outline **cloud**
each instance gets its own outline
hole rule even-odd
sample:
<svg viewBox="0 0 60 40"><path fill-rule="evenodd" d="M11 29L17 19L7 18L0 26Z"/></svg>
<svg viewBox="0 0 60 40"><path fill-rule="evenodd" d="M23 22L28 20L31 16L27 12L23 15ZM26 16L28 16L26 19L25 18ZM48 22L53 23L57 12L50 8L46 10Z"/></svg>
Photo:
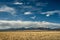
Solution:
<svg viewBox="0 0 60 40"><path fill-rule="evenodd" d="M36 3L36 6L45 6L49 3L45 3L40 2Z"/></svg>
<svg viewBox="0 0 60 40"><path fill-rule="evenodd" d="M49 14L45 15L48 17L51 15Z"/></svg>
<svg viewBox="0 0 60 40"><path fill-rule="evenodd" d="M35 19L37 17L35 16L31 17L29 18Z"/></svg>
<svg viewBox="0 0 60 40"><path fill-rule="evenodd" d="M33 6L29 5L30 6L25 5L21 7L25 8L23 9L28 8L33 8Z"/></svg>
<svg viewBox="0 0 60 40"><path fill-rule="evenodd" d="M52 11L43 12L40 14L46 14L47 17L56 13L60 14L60 10L56 10Z"/></svg>
<svg viewBox="0 0 60 40"><path fill-rule="evenodd" d="M21 5L24 3L20 2L16 2L12 4Z"/></svg>
<svg viewBox="0 0 60 40"><path fill-rule="evenodd" d="M14 8L4 5L0 7L0 12L7 12L12 14L12 15L16 13Z"/></svg>
<svg viewBox="0 0 60 40"><path fill-rule="evenodd" d="M23 28L21 27L28 28L32 27L35 28L41 27L48 28L60 28L60 24L48 22L42 21L43 22L39 22L35 21L37 22L29 21L20 21L16 20L18 21L15 21L11 20L13 21L4 20L0 20L0 29L4 29L15 28Z"/></svg>
<svg viewBox="0 0 60 40"><path fill-rule="evenodd" d="M32 12L24 12L24 15L28 15L33 13Z"/></svg>

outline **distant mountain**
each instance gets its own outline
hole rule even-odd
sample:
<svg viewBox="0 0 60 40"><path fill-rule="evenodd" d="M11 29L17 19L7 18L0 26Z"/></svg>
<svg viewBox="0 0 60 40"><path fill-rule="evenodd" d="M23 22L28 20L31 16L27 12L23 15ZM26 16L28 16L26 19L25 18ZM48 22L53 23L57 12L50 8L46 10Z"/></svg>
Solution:
<svg viewBox="0 0 60 40"><path fill-rule="evenodd" d="M22 30L53 30L60 31L60 28L50 29L52 28L45 28L41 27L37 28L31 28L33 27L29 28L25 28L24 27L20 28L13 28L1 30L0 31L11 31Z"/></svg>

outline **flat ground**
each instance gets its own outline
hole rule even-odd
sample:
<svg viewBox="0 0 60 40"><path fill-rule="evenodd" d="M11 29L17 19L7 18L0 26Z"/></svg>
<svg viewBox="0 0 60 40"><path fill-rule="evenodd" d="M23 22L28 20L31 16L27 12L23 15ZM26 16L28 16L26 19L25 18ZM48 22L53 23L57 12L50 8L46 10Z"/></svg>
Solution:
<svg viewBox="0 0 60 40"><path fill-rule="evenodd" d="M36 31L30 30L31 31L27 30L29 31L10 31L0 32L0 40L60 40L60 31L44 31L34 30Z"/></svg>

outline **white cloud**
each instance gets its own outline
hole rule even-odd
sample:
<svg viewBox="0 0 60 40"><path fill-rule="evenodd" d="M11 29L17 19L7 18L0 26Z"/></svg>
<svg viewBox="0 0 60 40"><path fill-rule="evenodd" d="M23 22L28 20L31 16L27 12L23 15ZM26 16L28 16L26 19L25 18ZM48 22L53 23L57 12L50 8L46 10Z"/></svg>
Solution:
<svg viewBox="0 0 60 40"><path fill-rule="evenodd" d="M26 15L32 14L32 12L24 12L25 16Z"/></svg>
<svg viewBox="0 0 60 40"><path fill-rule="evenodd" d="M16 13L14 8L6 6L7 5L4 5L0 7L0 12L7 12L12 14L12 15Z"/></svg>
<svg viewBox="0 0 60 40"><path fill-rule="evenodd" d="M51 15L49 14L45 15L48 17Z"/></svg>
<svg viewBox="0 0 60 40"><path fill-rule="evenodd" d="M60 14L60 10L56 10L52 11L43 12L40 14L46 14L46 16L48 16L52 15L56 13Z"/></svg>
<svg viewBox="0 0 60 40"><path fill-rule="evenodd" d="M48 28L60 28L60 24L48 22L42 21L43 22L39 22L27 21L10 21L4 20L0 20L0 29L4 29L13 28L19 28L23 27L28 28L32 27L35 28L41 27Z"/></svg>
<svg viewBox="0 0 60 40"><path fill-rule="evenodd" d="M16 2L12 4L21 5L24 3L20 2Z"/></svg>

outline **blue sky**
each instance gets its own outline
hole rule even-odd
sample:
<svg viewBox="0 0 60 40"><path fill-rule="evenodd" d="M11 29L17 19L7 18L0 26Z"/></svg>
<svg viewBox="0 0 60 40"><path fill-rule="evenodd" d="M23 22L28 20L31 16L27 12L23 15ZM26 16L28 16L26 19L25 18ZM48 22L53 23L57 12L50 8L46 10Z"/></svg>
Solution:
<svg viewBox="0 0 60 40"><path fill-rule="evenodd" d="M38 22L40 24L41 23L41 25L39 27L41 26L42 27L41 25L44 25L43 27L45 26L46 23L46 26L49 25L48 27L50 28L57 28L60 27L59 23L60 24L60 0L0 0L0 22L1 24L0 24L0 27L1 25L6 25L1 27L2 29L5 29L3 27L6 27L8 22L10 26L11 25L14 26L16 24L17 21L21 22L21 23L26 23L27 26L27 23L30 25L31 25L29 22L33 23L34 26L36 24L36 25L38 25L38 24L36 24L35 22ZM14 21L14 23L13 23L14 25L10 24L10 22L12 23L12 21ZM51 24L53 24L53 26L55 26L56 25L56 27L51 27L52 25ZM21 26L21 25L18 25L18 23L17 23L17 26ZM9 26L8 28L12 28ZM25 24L22 24L25 25ZM5 23L5 22L7 22ZM1 22L2 22L2 23ZM27 23L26 23L27 22ZM34 23L35 23L35 24ZM58 25L58 26L57 26ZM37 26L36 26L37 27ZM14 27L13 27L14 28ZM16 28L17 28L17 27Z"/></svg>

